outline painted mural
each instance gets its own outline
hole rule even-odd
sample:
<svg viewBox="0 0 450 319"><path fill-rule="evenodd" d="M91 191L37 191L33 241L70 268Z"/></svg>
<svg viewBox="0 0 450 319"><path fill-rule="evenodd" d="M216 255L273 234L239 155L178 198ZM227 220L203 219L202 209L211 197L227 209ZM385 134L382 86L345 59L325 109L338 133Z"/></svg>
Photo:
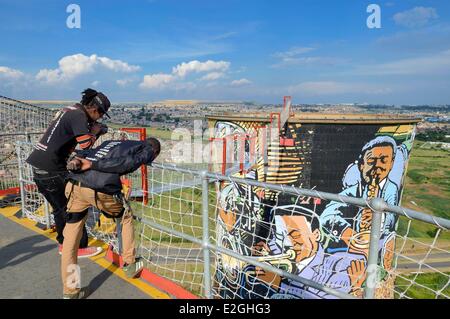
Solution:
<svg viewBox="0 0 450 319"><path fill-rule="evenodd" d="M217 219L217 244L303 277L358 297L362 296L365 283L371 221L371 211L337 202L294 196L236 183L223 182L217 185L219 208ZM276 184L284 184L368 199L378 197L393 205L400 204L405 174L414 136L415 124L385 125L375 124L306 124L288 122L281 130L281 138L268 143L265 150L252 162L246 163L245 168L225 163L228 175L243 177ZM334 296L268 272L219 253L216 261L215 292L223 298L334 298ZM394 277L389 274L393 266L397 215L386 213L382 220L379 257L381 261L382 269L377 297L391 298ZM209 126L214 129L216 139L238 134L255 135L265 123L255 121L223 120L210 119ZM260 151L263 147L259 139L253 149L246 144L244 149L246 160L253 156L248 152ZM234 152L228 147L227 152Z"/></svg>

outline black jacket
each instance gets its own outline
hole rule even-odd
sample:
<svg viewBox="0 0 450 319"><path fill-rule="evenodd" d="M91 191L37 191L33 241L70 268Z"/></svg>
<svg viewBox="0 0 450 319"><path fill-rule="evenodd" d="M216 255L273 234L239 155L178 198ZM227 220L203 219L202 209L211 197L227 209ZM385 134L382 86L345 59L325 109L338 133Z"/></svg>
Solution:
<svg viewBox="0 0 450 319"><path fill-rule="evenodd" d="M72 152L78 143L77 138L90 135L90 126L92 122L83 107L79 104L62 109L58 112L51 124L41 138L39 142L34 145L34 149L26 161L31 165L36 168L50 172L66 172L66 162Z"/></svg>
<svg viewBox="0 0 450 319"><path fill-rule="evenodd" d="M131 140L121 141L113 140L104 142L97 148L78 152L78 157L83 157L91 161L92 165L91 169L83 172L69 172L69 178L81 183L85 186L100 192L113 195L119 193L122 188L120 176L130 173L136 170L143 164L151 164L154 158L154 152L152 147L144 141L129 141Z"/></svg>

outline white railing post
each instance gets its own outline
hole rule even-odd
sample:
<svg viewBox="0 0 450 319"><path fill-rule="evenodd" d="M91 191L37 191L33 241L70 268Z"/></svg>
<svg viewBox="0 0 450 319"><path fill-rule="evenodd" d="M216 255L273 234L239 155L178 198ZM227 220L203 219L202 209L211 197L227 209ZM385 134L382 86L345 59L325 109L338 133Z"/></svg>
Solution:
<svg viewBox="0 0 450 319"><path fill-rule="evenodd" d="M368 255L367 270L366 287L364 293L364 299L374 299L378 281L378 277L379 243L381 231L382 221L382 215L387 206L386 202L380 198L376 198L369 201L369 206L372 211L372 218L370 235L369 250Z"/></svg>
<svg viewBox="0 0 450 319"><path fill-rule="evenodd" d="M203 171L201 175L202 181L202 225L203 229L202 240L202 244L204 264L204 292L207 299L212 299L211 290L210 260L209 239L209 198L208 196L209 190L207 172Z"/></svg>
<svg viewBox="0 0 450 319"><path fill-rule="evenodd" d="M18 164L19 182L20 189L21 203L21 214L22 218L26 217L25 210L25 192L24 187L23 168L23 163L21 160L21 148L19 144L16 144L16 152L18 160Z"/></svg>
<svg viewBox="0 0 450 319"><path fill-rule="evenodd" d="M48 201L44 198L44 205L45 217L45 221L47 229L49 229L51 228L50 217L50 213Z"/></svg>

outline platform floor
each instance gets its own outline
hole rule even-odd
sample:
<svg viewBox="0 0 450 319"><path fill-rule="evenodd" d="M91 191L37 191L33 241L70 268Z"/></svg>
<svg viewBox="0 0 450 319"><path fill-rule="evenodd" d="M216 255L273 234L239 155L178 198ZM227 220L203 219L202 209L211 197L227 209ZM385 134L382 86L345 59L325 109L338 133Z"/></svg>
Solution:
<svg viewBox="0 0 450 319"><path fill-rule="evenodd" d="M58 254L56 242L44 234L40 234L25 224L21 226L21 219L0 213L0 298L62 299L62 287L60 275L60 255ZM89 298L98 299L128 299L161 298L168 296L156 293L154 289L144 289L138 279L129 280L121 278L122 270L108 263L103 257L99 256L103 260L84 259L78 260L81 269L82 285L89 285L91 292Z"/></svg>

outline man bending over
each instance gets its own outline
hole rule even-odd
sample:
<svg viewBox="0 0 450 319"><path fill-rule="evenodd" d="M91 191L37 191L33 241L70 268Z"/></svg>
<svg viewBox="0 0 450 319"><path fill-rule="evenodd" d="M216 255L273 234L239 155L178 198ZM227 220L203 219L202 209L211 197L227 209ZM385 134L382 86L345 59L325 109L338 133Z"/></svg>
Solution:
<svg viewBox="0 0 450 319"><path fill-rule="evenodd" d="M62 253L62 262L61 267L63 286L63 299L79 299L87 297L87 288L81 288L79 278L74 277L73 273L77 264L77 250L84 225L86 221L89 207L94 206L109 218L122 218L122 255L124 263L123 269L128 278L132 278L139 274L143 267L143 262L135 259L135 250L133 220L132 212L129 210L121 191L122 187L120 176L133 172L141 166L150 164L160 154L160 142L154 138L149 138L144 141L106 141L94 149L79 152L77 156L68 162L67 168L70 172L69 179L65 192L68 199L67 208L67 223L64 229L64 243Z"/></svg>

